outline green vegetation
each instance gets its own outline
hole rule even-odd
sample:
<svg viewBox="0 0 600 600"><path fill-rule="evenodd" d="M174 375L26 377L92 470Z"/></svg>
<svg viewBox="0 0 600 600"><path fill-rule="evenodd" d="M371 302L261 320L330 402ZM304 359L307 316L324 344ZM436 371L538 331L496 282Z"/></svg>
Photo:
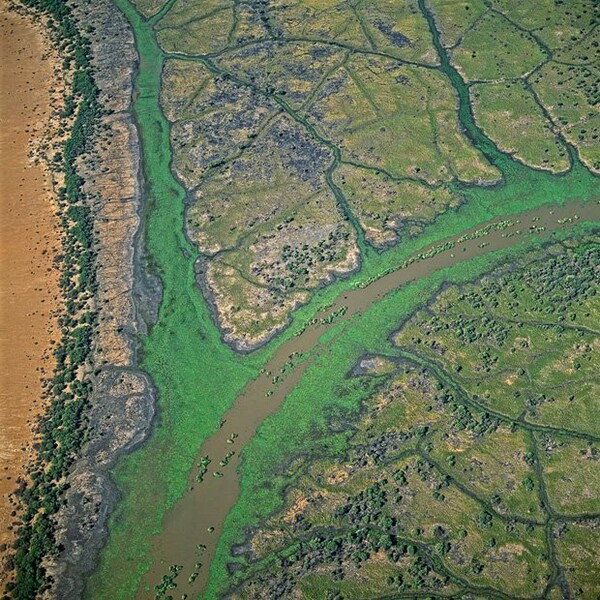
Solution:
<svg viewBox="0 0 600 600"><path fill-rule="evenodd" d="M499 175L472 145L461 131L456 116L456 93L446 78L437 71L409 65L395 64L384 58L360 56L349 60L343 71L336 75L317 95L309 113L318 130L340 148L342 160L362 164L388 173L394 177L405 177L425 181L430 184L456 179L469 182L478 181L495 182Z"/></svg>
<svg viewBox="0 0 600 600"><path fill-rule="evenodd" d="M366 253L362 239L381 249L420 232L422 225L464 201L463 184L497 182L499 173L478 141L479 133L464 129L467 105L463 82L437 47L431 17L419 3L304 1L292 4L273 2L247 6L225 0L170 2L149 22L166 57L160 104L172 124L173 168L188 193L187 229L191 239L206 259L199 276L213 303L214 312L227 342L242 350L254 349L286 325L294 308L307 302L313 289L353 270ZM528 79L539 76L552 53L547 44L510 16L513 6L468 2L455 7L441 1L432 3L444 43L452 45L451 60L469 80L512 80L500 89L498 84L480 84L473 91L478 124L502 147L530 166L562 172L571 166L564 138L577 145L582 159L590 166L595 160L595 124L572 123L561 131L550 104L540 105L543 90L534 89ZM550 12L557 28L566 19L580 26L581 43L593 51L592 10ZM521 9L515 12L527 23L534 17ZM340 247L335 252L319 251L329 243ZM594 87L593 76L580 85ZM545 22L541 26L547 34L553 27Z"/></svg>
<svg viewBox="0 0 600 600"><path fill-rule="evenodd" d="M547 169L554 172L567 171L570 165L566 147L556 135L552 124L546 117L543 110L527 87L523 82L507 83L478 84L471 88L475 118L485 133L497 142L504 151L511 153L519 160L533 167Z"/></svg>
<svg viewBox="0 0 600 600"><path fill-rule="evenodd" d="M500 176L463 134L456 116L457 96L446 77L421 56L420 45L429 43L428 22L414 5L396 9L384 2L351 8L351 19L358 20L372 50L359 52L346 45L318 37L298 37L287 33L286 25L301 6L259 11L252 22L264 28L262 40L236 38L250 16L228 2L175 4L154 22L158 41L167 54L161 89L161 106L172 124L173 169L188 191L187 229L190 237L207 259L201 278L214 303L215 313L227 341L242 349L253 349L285 325L293 308L308 301L309 291L357 268L363 237L378 247L397 240L396 229L414 235L420 224L460 203L460 193L439 186L451 181L492 183ZM352 167L390 179L400 195L395 205L362 208L339 183L341 170ZM330 26L332 19L348 20L347 8L336 7L327 18ZM407 64L398 57L417 50L423 62ZM411 152L398 151L398 145L410 145ZM397 54L388 47L390 40L397 45ZM203 35L205 28L218 34Z"/></svg>
<svg viewBox="0 0 600 600"><path fill-rule="evenodd" d="M217 51L226 47L235 25L234 4L231 0L189 0L185 2L176 2L169 12L156 26L158 41L167 52L180 52L186 54L203 54Z"/></svg>
<svg viewBox="0 0 600 600"><path fill-rule="evenodd" d="M311 0L266 2L115 0L133 25L140 57L135 99L147 191L146 248L165 291L157 323L143 340L142 364L159 390L160 415L149 443L120 462L114 474L123 498L111 520L109 542L87 587L90 598L133 598L149 562L150 539L185 488L192 468L199 484L208 473L210 458L196 456L203 441L221 425L224 412L282 342L299 332L348 287L361 288L424 250L487 220L555 202L594 199L597 182L566 144L572 142L585 166L598 170L597 7L592 3L544 2L545 10L511 0L482 3L414 2ZM313 360L279 413L267 420L243 454L242 496L226 522L211 570L207 597L215 597L232 585L227 563L236 562L241 597L282 589L315 598L366 597L373 594L555 597L567 587L582 598L598 594L595 518L598 512L596 396L597 301L593 288L598 248L592 244L576 249L555 246L514 272L504 269L476 284L467 284L515 254L507 251L461 263L397 290L346 322L337 311L322 319L331 326L316 345ZM64 477L81 442L88 384L79 378L94 331L92 226L74 164L84 153L99 112L86 43L76 30L67 6L55 0L26 0L49 13L75 75L64 113L75 121L64 151L65 188L61 193L65 241L63 289L69 302L50 408L31 485L24 488L25 519L16 548L14 598L30 598L48 585L42 558L54 551L52 514L61 506ZM249 350L292 321L287 331L251 356L238 356L225 345L196 286L195 263L199 259L202 280L228 341ZM174 564L154 590L160 598L172 590L180 567ZM348 377L361 357L377 355L371 374ZM561 177L525 166L565 170L567 152L571 169ZM245 541L244 556L232 557L232 547ZM520 133L506 114L520 114ZM247 526L258 528L250 540L243 540ZM219 466L226 466L234 453L220 455ZM436 292L428 311L417 311ZM403 323L392 344L388 334ZM521 165L501 151L513 150Z"/></svg>
<svg viewBox="0 0 600 600"><path fill-rule="evenodd" d="M434 13L440 32L440 40L445 48L451 48L456 46L461 40L470 28L471 24L479 20L487 11L487 6L485 0L467 0L457 3L456 0L429 0L428 4Z"/></svg>
<svg viewBox="0 0 600 600"><path fill-rule="evenodd" d="M600 101L599 86L600 79L597 73L585 66L565 65L550 62L530 77L532 89L536 92L541 102L547 109L554 123L561 131L566 139L577 148L582 161L597 173L600 169L600 157L598 152L600 129L598 106Z"/></svg>
<svg viewBox="0 0 600 600"><path fill-rule="evenodd" d="M240 87L223 75L216 75L200 65L178 61L167 61L162 100L167 115L174 123L171 134L174 151L174 167L180 178L193 193L194 202L187 214L187 229L190 237L204 254L216 257L209 261L204 272L204 281L214 299L219 320L228 331L228 339L249 348L262 342L286 323L293 307L308 300L308 291L329 280L333 274L349 272L358 265L355 234L336 204L335 195L328 188L322 165L331 162L332 156L304 132L300 125L276 108L276 104L250 89Z"/></svg>
<svg viewBox="0 0 600 600"><path fill-rule="evenodd" d="M21 481L17 492L23 509L12 561L15 569L15 579L7 583L6 589L15 600L28 600L43 592L50 582L43 563L44 557L56 553L53 516L64 503L65 479L84 439L86 405L91 386L83 374L91 347L96 318L93 300L96 285L93 242L93 225L88 196L82 189L83 182L77 171L77 163L85 156L102 111L97 99L98 91L92 77L87 40L79 34L68 6L56 0L24 0L24 5L49 19L50 32L62 55L65 69L72 69L72 85L65 98L64 118L72 117L71 130L62 150L62 160L52 166L64 173L64 185L58 192L58 205L62 230L62 243L60 288L65 301L65 311L59 318L61 333L60 343L55 351L56 365L54 374L45 391L48 408L38 427L40 435L35 461L30 467L28 481Z"/></svg>
<svg viewBox="0 0 600 600"><path fill-rule="evenodd" d="M292 336L348 286L359 287L423 249L493 218L576 198L593 199L597 182L573 155L572 170L560 177L511 161L474 123L467 88L442 46L424 2L407 5L405 30L412 43L401 45L393 23L384 36L400 45L382 51L369 18L379 3L343 4L313 0L294 3L221 3L209 14L209 2L175 2L151 21L143 20L127 0L116 0L133 25L141 61L136 83L135 108L142 143L147 192L147 249L165 290L157 324L143 341L143 365L159 389L160 417L149 443L121 461L114 473L123 497L110 523L110 535L99 568L87 583L92 598L133 598L149 562L151 537L160 531L165 513L184 492L202 442L219 426L225 410L281 343ZM476 478L457 472L445 455L441 465L426 446L430 430L411 433L418 456L393 456L399 467L388 475L356 483L347 503L380 502L381 490L370 486L395 486L394 475L403 468L423 500L413 511L414 527L404 533L398 561L408 572L406 586L436 587L428 595L471 589L479 598L509 572L492 550L500 544L509 566L525 576L508 584L524 594L544 592L545 578L556 584L558 575L549 547L548 502L542 502L538 459L531 465L525 459L557 417L550 402L528 411L529 429L514 435L510 399L493 397L505 420L482 406L460 415L470 436L486 436L485 468L514 458L495 452L508 437L522 456L498 506L493 501L497 478L467 494ZM421 306L445 281L468 282L512 255L506 252L460 264L391 293L362 315L332 325L316 346L315 356L280 412L266 421L245 453L241 497L227 520L211 570L207 597L214 598L231 584L227 563L245 561L231 558L232 545L243 542L245 527L262 525L281 508L283 492L314 458L342 464L355 431L346 425L360 421L360 404L375 396L384 380L379 377L346 378L359 358L369 352L403 355L388 340L389 332ZM309 283L304 306L296 311L289 328L263 349L242 357L226 348L196 287L194 264L202 250L201 268L210 267L224 294L256 303L257 277L251 266L268 247L279 250L286 270L262 273L269 293ZM415 190L402 207L390 207L390 220L399 214L409 223L398 244L379 255L363 243L370 227L388 230L378 192L366 199L352 196L352 172L356 170L395 189ZM372 574L368 586L397 590L405 581L387 565L390 541L381 530L378 540L359 538L348 563ZM361 270L346 281L332 280L327 288L316 289L320 271L307 268L346 242L361 250ZM446 567L444 539L431 551L433 524L426 520L428 539L415 531L446 499L452 503L447 518L465 523L452 534L467 563ZM340 225L342 236L324 250L334 227L312 244L279 242L278 231L288 237L297 218L304 228ZM466 403L450 385L455 377L426 364L430 380L453 394L458 407ZM245 317L243 325L252 336L289 318L288 309L277 323ZM328 584L323 578L302 583L318 598ZM592 422L572 414L572 429L582 436L594 434L577 428ZM383 126L410 138L403 145ZM560 481L548 486L549 494L561 494ZM477 184L498 179L501 172L502 184L488 187ZM171 54L171 50L187 53L212 52L209 56ZM342 97L357 105L355 110L344 109ZM289 549L303 560L307 548ZM445 477L452 468L456 477L445 487ZM315 73L307 66L306 55L318 66ZM523 552L510 546L525 541ZM263 295L268 316L274 312ZM560 456L552 468L560 474ZM391 96L390 85L404 104ZM368 526L390 526L383 520ZM593 547L586 537L581 548ZM371 134L376 144L364 143Z"/></svg>
<svg viewBox="0 0 600 600"><path fill-rule="evenodd" d="M422 231L424 225L433 221L436 216L459 205L461 201L460 195L452 192L447 185L434 185L408 180L398 180L373 169L343 163L335 172L334 179L343 191L352 210L357 216L365 233L366 241L376 247L381 248L397 242L399 233L405 237L414 237Z"/></svg>
<svg viewBox="0 0 600 600"><path fill-rule="evenodd" d="M292 3L277 0L268 3L238 4L228 0L194 0L176 4L157 24L158 40L165 51L189 54L203 54L212 53L257 40L295 38L302 40L333 42L341 48L384 54L388 56L426 64L436 64L436 58L431 48L429 33L415 0L411 0L401 5L380 0L369 2L342 3L337 1L308 0Z"/></svg>
<svg viewBox="0 0 600 600"><path fill-rule="evenodd" d="M540 443L543 450L540 454L540 462L543 469L548 497L553 506L561 513L573 515L582 514L595 514L600 513L600 499L597 492L598 483L597 479L599 447L597 441L571 439L556 435L546 434L540 437Z"/></svg>
<svg viewBox="0 0 600 600"><path fill-rule="evenodd" d="M594 38L594 32L589 29L594 26L598 11L597 4L589 0L585 0L574 5L562 0L540 0L535 6L518 0L493 0L493 8L518 23L521 28L534 32L539 44L559 53L567 51L586 39L591 43Z"/></svg>
<svg viewBox="0 0 600 600"><path fill-rule="evenodd" d="M600 593L600 575L597 567L599 563L600 533L595 522L589 523L575 523L556 527L556 544L557 556L569 571L572 584L572 592L575 598L594 598Z"/></svg>
<svg viewBox="0 0 600 600"><path fill-rule="evenodd" d="M156 14L167 2L167 0L132 0L138 10L145 16L150 17Z"/></svg>
<svg viewBox="0 0 600 600"><path fill-rule="evenodd" d="M279 496L303 471L310 462L309 457L325 455L337 464L344 464L344 453L351 430L342 430L344 424L353 424L357 421L356 412L361 399L369 395L358 381L350 386L346 377L357 357L366 352L376 350L391 355L394 351L388 344L389 328L406 317L445 280L464 281L477 276L493 265L492 258L487 257L462 264L411 285L387 297L358 319L347 322L334 339L336 343L324 347L278 413L264 422L257 436L244 452L244 465L241 497L227 520L216 557L211 567L211 584L207 592L208 597L218 597L218 592L229 585L231 573L224 568L225 564L240 560L231 556L231 547L243 543L246 527L256 527L280 506ZM504 253L494 260L508 257L511 253ZM328 375L327 381L321 376L326 368Z"/></svg>
<svg viewBox="0 0 600 600"><path fill-rule="evenodd" d="M596 435L600 433L593 419L595 396L593 352L598 314L595 289L596 267L593 261L596 251L590 250L586 253L587 263L575 255L550 257L533 272L525 272L487 281L474 292L447 291L434 311L433 319L429 310L416 315L396 338L396 343L433 361L446 373L453 376L468 393L475 394L487 409L544 426L564 428ZM561 384L567 377L570 384L568 388ZM573 412L575 397L578 402L578 410Z"/></svg>
<svg viewBox="0 0 600 600"><path fill-rule="evenodd" d="M597 68L600 45L597 25L600 12L598 4L590 0L574 4L560 0L545 0L534 5L513 0L492 0L484 5L477 3L456 6L443 0L432 0L432 7L442 39L451 49L452 62L469 82L475 82L475 95L481 98L474 105L478 120L489 136L509 151L515 151L517 157L533 166L558 170L566 168L564 150L565 140L577 148L581 160L597 173L600 168L600 158L598 154L600 79ZM492 89L488 87L485 81L492 81ZM521 129L514 129L515 121ZM504 89L500 82L508 84Z"/></svg>
<svg viewBox="0 0 600 600"><path fill-rule="evenodd" d="M234 577L234 596L245 599L270 596L365 598L404 593L481 594L485 597L547 597L553 589L592 590L596 584L587 576L597 565L588 528L600 514L597 435L592 434L597 394L577 394L568 401L582 426L571 430L566 423L548 424L532 418L541 398L558 403L565 384L556 379L550 389L537 365L569 364L574 349L563 318L569 314L580 344L594 334L582 324L595 319L600 308L592 277L600 266L600 246L567 243L529 254L516 266L500 268L473 284L446 287L431 303L426 312L418 312L401 326L385 359L396 363L393 375L364 374L337 388L321 406L323 422L317 434L313 420L311 447L302 449L303 460L294 460L292 450L280 450L270 461L283 502L266 501L276 510L244 540ZM272 418L248 451L246 469L256 476L254 463L277 438L272 429L284 426L298 408L298 388L279 414ZM512 395L516 384L505 351L514 356L519 365L530 365L525 388L519 396L529 409L515 414L494 401L496 397ZM562 329L557 340L532 348L535 332ZM574 569L562 570L562 557L571 553L582 560ZM597 352L590 355L590 369L582 380L593 381L598 365ZM348 408L364 397L357 421L355 411L342 417L341 402ZM585 387L570 378L569 391ZM521 356L530 351L536 361ZM259 481L250 484L258 494Z"/></svg>
<svg viewBox="0 0 600 600"><path fill-rule="evenodd" d="M467 81L493 80L518 78L525 75L538 65L547 57L531 34L520 29L500 13L493 11L489 11L467 32L456 49L452 51L452 58Z"/></svg>

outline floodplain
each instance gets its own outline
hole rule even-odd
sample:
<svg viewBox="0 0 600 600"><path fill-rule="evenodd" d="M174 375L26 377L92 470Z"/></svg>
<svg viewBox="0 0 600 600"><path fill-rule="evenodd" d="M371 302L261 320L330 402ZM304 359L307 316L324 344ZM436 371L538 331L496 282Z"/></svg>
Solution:
<svg viewBox="0 0 600 600"><path fill-rule="evenodd" d="M161 414L149 443L119 463L114 475L124 496L109 525L110 536L98 569L88 580L88 596L159 598L178 593L218 597L233 591L246 598L269 591L286 594L297 584L311 597L379 597L404 586L380 547L365 584L359 566L371 557L361 545L349 570L363 582L326 590L324 581L299 581L304 576L276 553L281 534L269 530L306 474L327 460L343 462L357 432L348 426L383 388L381 376L347 376L366 354L398 376L404 348L390 345L389 335L449 282L461 287L504 265L529 265L528 253L543 253L577 235L596 235L598 185L582 145L551 138L537 108L532 113L532 131L556 150L553 167L506 152L514 132L504 126L489 132L478 119L470 91L480 80L460 75L471 68L445 46L434 4L408 3L414 44L392 50L378 39L361 9L350 20L360 24L360 40L333 18L300 3L273 11L218 3L210 10L198 3L168 3L144 19L126 0L118 1L134 30L141 59L137 80L136 111L141 134L149 201L147 245L163 283L164 297L158 320L144 343L142 365L159 389ZM427 552L431 538L410 530L411 550L397 559L410 574L406 586L418 583L435 594L446 584L448 595L495 592L511 571L495 564L506 558L520 574L511 593L534 597L570 586L554 557L544 563L555 515L540 499L538 469L516 457L531 450L530 431L511 432L516 416L503 405L494 413L505 417L473 451L518 466L506 486L456 475L448 485L451 506L464 505L456 535L468 526L491 526L495 545L477 530L467 542L456 542L456 571ZM520 213L535 210L515 239L497 236L511 244L486 253L486 236L476 240L477 255L460 260L461 249L443 248L451 263L380 297L364 314L353 314L341 299L352 290L369 295L412 256L484 226L492 219L516 221ZM283 577L268 588L270 556L248 554L249 532L274 538L271 555ZM414 457L404 457L417 493L445 495L434 468L420 487ZM520 528L533 527L523 551L504 524L514 519ZM407 104L400 108L384 89L393 81ZM336 229L344 233L334 244L341 252L328 254L326 236ZM361 474L356 484L357 502L365 497L369 475ZM513 58L493 55L491 69L508 69ZM497 447L507 440L517 448L514 455L494 456ZM478 406L473 427L488 428L486 409ZM433 387L448 385L437 369L427 375ZM414 511L414 529L429 528L426 517ZM312 335L318 343L303 349L293 344ZM282 407L263 421L259 403L272 411L283 400ZM569 227L552 234L545 218ZM257 389L254 411L243 390ZM240 422L228 420L227 409L240 410ZM321 61L320 78L306 65ZM389 445L401 444L402 436L391 432ZM310 230L315 244L297 242ZM411 152L402 152L402 135L409 141ZM529 54L534 65L543 53L543 49ZM202 30L220 31L208 41ZM568 212L552 220L558 205ZM288 546L302 545L300 533ZM533 43L530 35L517 35L525 43ZM535 422L533 436L546 426ZM228 122L227 136L217 125ZM321 318L328 326L317 335ZM559 483L549 475L548 488ZM283 374L267 368L271 361ZM266 248L281 252L271 258Z"/></svg>
<svg viewBox="0 0 600 600"><path fill-rule="evenodd" d="M145 202L144 242L149 267L162 283L161 309L140 340L140 365L157 387L159 410L148 442L120 460L112 473L121 493L98 566L85 583L88 598L241 597L371 598L391 596L568 597L572 590L593 595L596 584L581 575L594 564L592 527L600 512L593 487L596 434L594 430L597 305L589 283L597 279L598 196L597 149L596 5L553 3L541 24L536 13L509 2L464 2L410 0L397 7L389 2L267 2L114 0L131 24L140 58L133 97L142 153Z"/></svg>

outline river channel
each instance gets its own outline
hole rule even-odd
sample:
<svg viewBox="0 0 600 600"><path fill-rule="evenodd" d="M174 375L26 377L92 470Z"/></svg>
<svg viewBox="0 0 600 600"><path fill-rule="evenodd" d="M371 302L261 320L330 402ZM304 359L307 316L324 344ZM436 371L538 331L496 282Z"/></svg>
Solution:
<svg viewBox="0 0 600 600"><path fill-rule="evenodd" d="M146 576L146 585L140 589L138 598L154 598L154 587L173 564L184 567L177 579L177 593L197 595L206 583L211 559L224 521L239 496L240 451L251 439L262 422L277 410L301 377L314 352L318 350L320 338L326 331L339 323L358 316L386 295L402 286L460 262L493 251L510 247L522 242L525 235L546 235L550 232L566 228L579 221L600 221L600 204L571 202L563 206L546 207L491 222L423 250L414 261L406 260L406 266L380 277L365 287L344 292L326 309L316 315L301 333L283 344L264 367L260 376L249 383L223 418L223 425L201 448L185 494L166 516L161 533L153 541L152 566ZM200 483L197 479L203 464L207 467ZM206 547L198 553L198 544Z"/></svg>
<svg viewBox="0 0 600 600"><path fill-rule="evenodd" d="M527 169L499 151L474 124L466 87L444 54L430 14L426 14L437 48L442 55L441 67L457 90L459 119L474 145L504 173L503 183L492 188L464 189L465 205L458 212L445 215L425 231L422 239L410 241L407 247L418 248L410 259L403 244L379 256L371 250L363 263L363 272L385 274L360 287L352 287L362 274L331 286L340 292L297 336L289 337L286 332L265 348L245 357L235 354L223 341L197 286L194 267L198 252L185 237L183 218L185 191L172 176L169 125L160 108L161 72L167 56L158 46L153 28L156 19L143 19L128 0L113 0L131 22L140 58L134 97L135 114L142 147L145 185L146 247L152 263L163 284L163 299L158 319L143 343L143 368L152 377L159 393L159 419L145 447L122 459L114 474L124 497L111 523L109 538L98 569L89 581L89 598L131 598L155 598L154 588L173 564L183 566L176 579L178 596L196 597L207 583L209 568L225 519L240 493L240 453L262 422L279 408L320 350L322 335L335 333L339 324L356 322L389 293L462 261L519 244L528 235L544 235L582 221L599 221L600 209L589 182L598 183L575 159L571 172L560 177ZM309 313L319 300L314 300L301 314ZM343 336L333 341L344 344ZM207 548L198 553L199 543Z"/></svg>

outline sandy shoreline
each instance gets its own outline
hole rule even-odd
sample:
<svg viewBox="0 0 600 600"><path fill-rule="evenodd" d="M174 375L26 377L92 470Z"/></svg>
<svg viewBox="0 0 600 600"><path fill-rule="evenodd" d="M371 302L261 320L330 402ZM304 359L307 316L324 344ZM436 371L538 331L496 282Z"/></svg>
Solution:
<svg viewBox="0 0 600 600"><path fill-rule="evenodd" d="M57 76L58 59L42 27L24 15L9 9L9 3L5 0L0 3L0 41L3 59L0 68L0 272L0 458L2 465L0 475L0 544L10 544L13 539L17 515L12 515L14 501L10 497L31 456L35 421L42 411L43 379L51 376L54 366L52 347L61 339L55 317L62 304L58 282L60 274L55 259L60 248L60 228L53 201L51 174L43 163L32 159L32 154L45 138L49 123L61 98L61 82Z"/></svg>

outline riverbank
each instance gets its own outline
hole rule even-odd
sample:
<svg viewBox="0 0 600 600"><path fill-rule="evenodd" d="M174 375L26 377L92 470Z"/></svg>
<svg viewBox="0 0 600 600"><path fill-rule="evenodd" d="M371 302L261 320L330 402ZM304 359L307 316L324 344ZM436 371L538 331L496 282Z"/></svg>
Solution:
<svg viewBox="0 0 600 600"><path fill-rule="evenodd" d="M471 128L471 134L506 170L504 182L495 187L460 186L466 202L456 211L449 211L425 229L418 239L409 240L381 255L371 255L356 276L316 292L312 300L297 312L290 327L264 348L246 356L237 355L226 347L196 286L194 264L198 254L183 234L183 209L185 193L170 171L169 126L160 109L159 97L163 56L157 46L150 22L143 20L129 1L115 0L132 25L140 58L134 93L134 111L140 135L146 184L145 243L152 265L163 283L163 299L156 323L143 342L143 367L151 376L158 390L160 416L150 438L143 448L119 461L114 471L115 480L123 496L110 520L108 542L101 555L100 567L88 580L87 594L93 598L132 598L151 560L151 536L161 530L166 511L183 495L202 443L216 431L224 414L244 387L283 344L302 328L322 306L331 303L342 292L374 277L428 247L493 219L579 198L590 200L592 176L577 162L567 175L560 177L528 169L504 156L475 129L464 97L459 114ZM327 363L327 376L343 377L348 356L361 351L355 337L338 338L337 355L344 355L344 366L337 358ZM225 552L218 551L211 571L224 568ZM234 537L226 523L221 549ZM425 297L430 282L428 278L419 284Z"/></svg>
<svg viewBox="0 0 600 600"><path fill-rule="evenodd" d="M600 220L600 204L573 203L561 207L545 208L514 216L465 233L457 238L426 250L405 266L375 280L366 286L345 292L297 336L289 340L279 348L273 358L263 367L261 376L250 382L229 411L223 415L223 425L203 446L197 455L196 464L208 464L208 472L199 480L197 473L192 470L185 495L165 517L160 534L153 539L152 566L145 579L145 585L138 594L139 599L150 597L148 591L161 581L168 565L183 566L182 575L177 581L177 591L192 596L202 592L208 581L209 570L225 520L239 498L241 458L259 426L279 409L298 384L310 362L306 357L311 356L317 361L336 344L344 328L359 328L363 322L376 319L376 313L387 305L389 313L388 323L392 324L409 303L401 300L411 286L482 257L530 243L529 239L533 234L547 240L552 231L562 233L576 223ZM204 547L200 557L202 568L197 568L199 543ZM380 335L386 335L386 327L376 328ZM233 453L226 461L222 460L233 448ZM325 398L333 398L336 394L328 393ZM365 344L367 334L360 340Z"/></svg>
<svg viewBox="0 0 600 600"><path fill-rule="evenodd" d="M111 2L62 4L51 0L22 0L23 9L45 28L54 48L59 49L61 70L66 81L56 135L39 152L52 171L61 236L59 289L65 308L58 320L60 339L53 351L56 364L48 384L48 399L39 422L39 437L28 469L29 477L20 487L17 495L23 507L14 551L10 557L15 570L14 577L6 583L6 589L15 600L29 600L43 591L53 597L73 597L82 591L82 571L91 569L95 558L92 548L101 543L103 516L115 501L116 493L106 474L116 451L136 444L152 418L152 405L149 381L131 370L135 353L135 310L133 306L134 239L139 226L136 134L127 110L130 99L127 89L136 55L119 28L119 16ZM95 34L105 47L95 56L88 35ZM110 25L97 32L95 27L103 20Z"/></svg>
<svg viewBox="0 0 600 600"><path fill-rule="evenodd" d="M18 509L12 495L20 479L27 478L26 467L32 458L36 422L43 410L44 383L52 373L55 363L52 349L60 339L56 318L63 303L59 287L57 256L60 248L61 228L57 215L51 174L43 160L33 160L40 146L47 142L48 130L62 102L62 81L59 58L44 29L27 15L15 10L6 1L0 4L0 46L3 59L0 68L0 213L0 364L0 461L2 465L0 476L0 549L13 543L17 516L12 512Z"/></svg>
<svg viewBox="0 0 600 600"><path fill-rule="evenodd" d="M145 333L155 319L161 295L160 284L150 272L142 246L143 234L142 176L140 170L138 137L131 110L133 73L138 61L131 32L126 21L110 0L98 0L92 4L78 0L71 4L72 16L78 29L86 32L90 63L102 113L98 118L96 136L89 140L85 160L78 161L77 172L82 182L81 189L93 214L96 260L95 305L97 309L97 321L89 362L88 380L93 384L86 410L86 442L69 472L69 488L65 493L64 504L57 514L56 546L61 549L48 563L48 571L53 578L52 595L58 598L76 598L82 595L85 576L95 568L99 550L106 542L106 521L119 498L118 490L110 478L109 471L119 456L132 450L147 438L154 418L154 388L148 377L137 369L139 335Z"/></svg>
<svg viewBox="0 0 600 600"><path fill-rule="evenodd" d="M45 354L54 361L47 370L47 401L39 411L35 452L28 454L28 478L22 482L14 503L23 507L20 514L13 513L17 545L7 556L15 575L2 581L12 598L27 600L43 591L52 597L71 598L82 595L84 575L95 567L98 549L106 542L105 523L119 496L108 472L119 455L136 447L148 436L154 415L154 391L148 376L136 370L139 337L155 320L161 295L160 284L149 272L141 242L143 238L140 171L137 135L131 112L132 76L138 60L127 22L110 0L100 0L92 4L78 0L67 5L48 0L23 0L18 9L30 24L36 22L51 49L58 49L54 73L66 82L56 92L60 105L55 124L37 153L39 160L48 166L56 199L52 214L59 233L53 253L40 249L51 261L47 271L56 275L55 287L47 286L46 291L66 307L57 319L52 351ZM44 215L36 214L22 179L14 177L14 222L27 215L32 221L31 230L41 230ZM26 80L25 93L14 102L8 116L27 115L22 109L32 102L31 84L43 90L52 78L35 82L19 64ZM15 223L2 222L14 240L7 238L7 257L20 240L39 245L35 236L24 236ZM28 338L31 317L25 326L3 315L3 321L16 329L4 338L10 347L18 333ZM41 258L25 273L37 283L36 271L45 267ZM5 55L21 56L8 47L7 34ZM28 123L32 131L39 128L30 115ZM35 43L25 49L34 58ZM4 127L10 142L12 129ZM32 251L28 258L35 263L36 257ZM12 23L6 25L13 34Z"/></svg>

